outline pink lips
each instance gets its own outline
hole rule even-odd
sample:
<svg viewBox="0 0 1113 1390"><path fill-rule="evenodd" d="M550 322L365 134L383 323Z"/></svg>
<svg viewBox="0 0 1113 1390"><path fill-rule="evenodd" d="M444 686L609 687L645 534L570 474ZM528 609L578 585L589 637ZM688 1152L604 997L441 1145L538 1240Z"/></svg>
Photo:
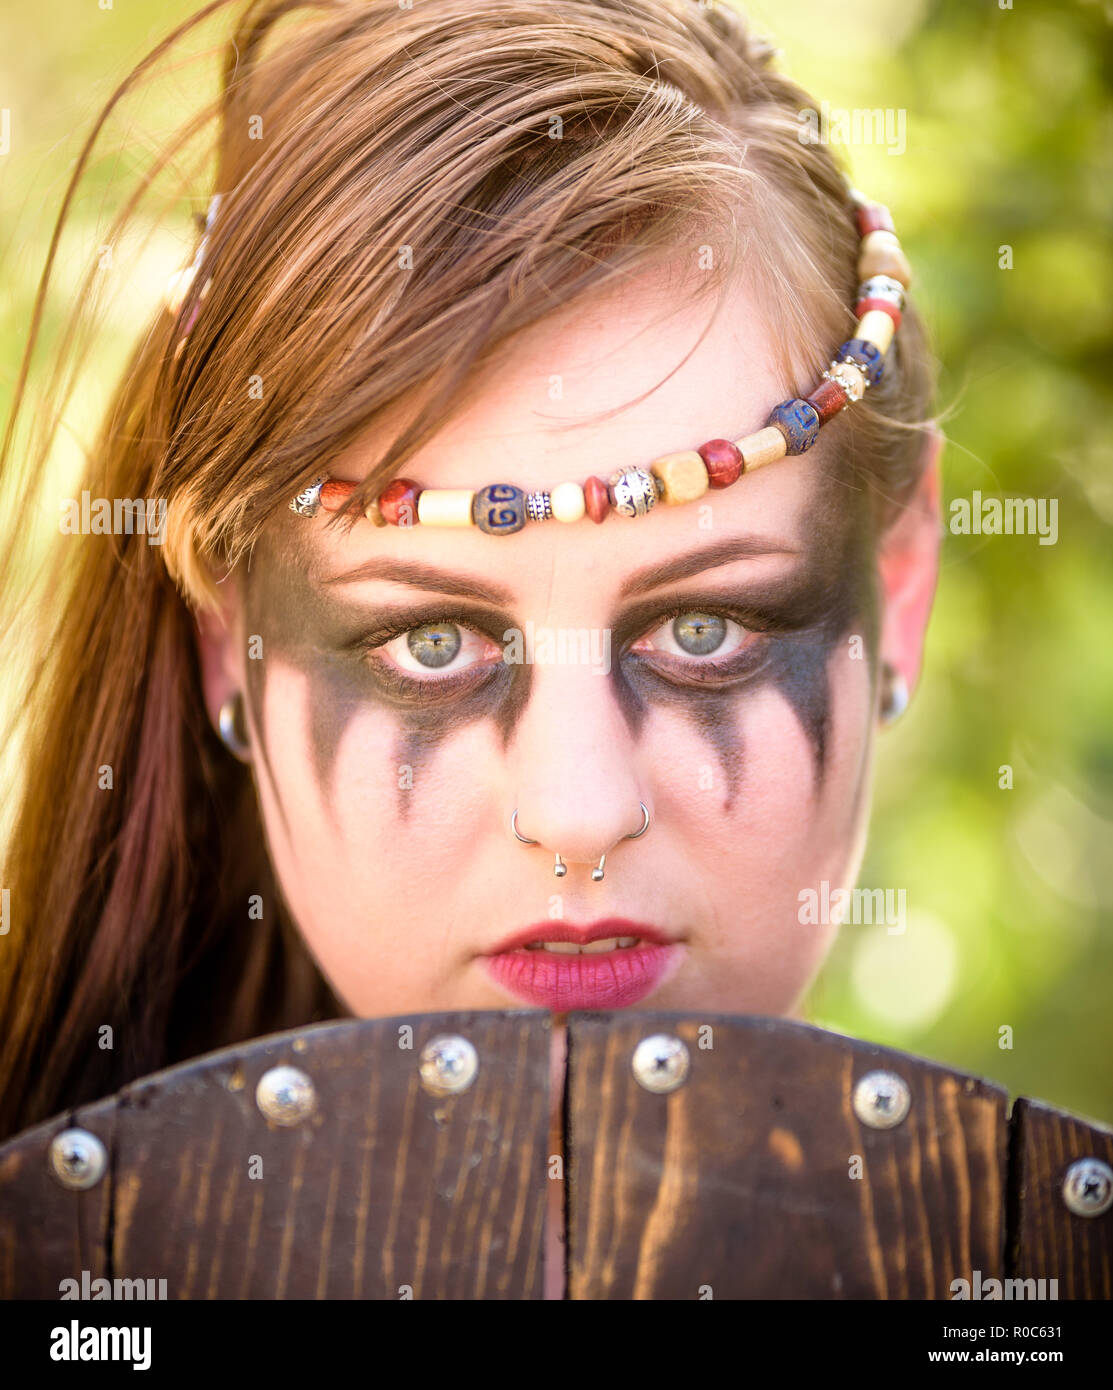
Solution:
<svg viewBox="0 0 1113 1390"><path fill-rule="evenodd" d="M683 949L656 928L626 919L610 918L579 928L565 922L544 922L511 935L482 960L497 983L524 1002L556 1012L590 1009L613 1009L631 1006L652 993ZM581 944L612 937L639 937L638 945L592 955L561 955L525 948L528 942L569 941Z"/></svg>

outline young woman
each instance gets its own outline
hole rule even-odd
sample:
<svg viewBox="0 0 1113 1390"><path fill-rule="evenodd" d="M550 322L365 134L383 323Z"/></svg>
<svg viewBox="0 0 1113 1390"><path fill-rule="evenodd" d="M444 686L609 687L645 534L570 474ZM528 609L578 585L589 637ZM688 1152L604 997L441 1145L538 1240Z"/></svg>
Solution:
<svg viewBox="0 0 1113 1390"><path fill-rule="evenodd" d="M883 210L854 195L827 144L802 142L800 113L816 104L770 65L771 51L732 9L671 0L337 0L317 5L261 0L243 14L227 54L209 222L191 271L136 348L82 483L92 499L152 499L162 534L60 534L20 731L25 777L2 881L11 893L0 998L3 1135L198 1052L319 1019L459 1009L648 1007L792 1015L838 928L800 920L803 890L852 885L863 850L875 734L915 687L937 568L939 435L931 423L932 369L899 246ZM38 455L17 449L14 416L4 466L21 472L14 538L34 505ZM13 562L4 622L28 640Z"/></svg>

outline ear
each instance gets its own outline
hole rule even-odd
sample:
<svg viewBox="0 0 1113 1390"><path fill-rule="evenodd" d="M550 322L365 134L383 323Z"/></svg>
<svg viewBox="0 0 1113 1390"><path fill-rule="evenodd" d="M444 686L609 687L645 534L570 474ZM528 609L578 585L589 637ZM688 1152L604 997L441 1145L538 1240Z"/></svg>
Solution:
<svg viewBox="0 0 1113 1390"><path fill-rule="evenodd" d="M242 620L240 598L235 582L231 577L226 577L215 586L220 596L220 606L218 610L206 609L194 614L202 685L206 711L214 729L219 733L219 711L228 698L245 689L245 674L243 664Z"/></svg>
<svg viewBox="0 0 1113 1390"><path fill-rule="evenodd" d="M924 638L937 584L942 533L940 457L945 440L943 435L934 424L924 444L921 479L905 507L882 535L878 555L882 606L879 659L894 666L905 679L910 693L915 689L922 661Z"/></svg>

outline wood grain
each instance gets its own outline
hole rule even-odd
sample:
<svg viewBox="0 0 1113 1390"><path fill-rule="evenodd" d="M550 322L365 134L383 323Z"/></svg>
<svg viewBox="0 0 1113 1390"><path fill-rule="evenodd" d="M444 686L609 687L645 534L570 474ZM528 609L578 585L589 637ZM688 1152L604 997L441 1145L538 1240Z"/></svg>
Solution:
<svg viewBox="0 0 1113 1390"><path fill-rule="evenodd" d="M23 1132L0 1148L0 1298L58 1299L63 1279L81 1279L83 1269L92 1281L106 1274L106 1237L111 1208L111 1164L104 1178L92 1188L78 1192L64 1188L49 1171L49 1151L52 1140L67 1128L80 1127L98 1136L111 1156L116 1104L115 1097L64 1114Z"/></svg>
<svg viewBox="0 0 1113 1390"><path fill-rule="evenodd" d="M1113 1165L1113 1131L1032 1101L1016 1101L1007 1133L1003 1089L919 1058L786 1020L670 1012L571 1014L564 1102L568 1130L550 1132L550 1016L524 1011L454 1013L332 1023L255 1040L145 1078L120 1093L27 1130L0 1147L0 1297L57 1299L65 1278L165 1279L170 1299L542 1299L547 1221L568 1219L568 1293L570 1299L949 1298L956 1279L1056 1279L1059 1299L1113 1298L1113 1210L1095 1219L1073 1216L1062 1203L1062 1179L1072 1160L1091 1155ZM431 1096L419 1083L419 1056L426 1041L444 1032L467 1036L481 1058L476 1084L455 1097ZM84 1193L67 1190L47 1170L50 1141L71 1124L95 1132L111 1155L105 1179ZM295 1065L313 1080L317 1109L297 1127L268 1122L255 1102L258 1079L279 1064ZM692 1064L687 1082L669 1094L651 1094L632 1075L636 1043L656 1032L683 1038ZM908 1118L888 1131L860 1123L851 1104L854 1083L869 1070L894 1070L911 1088ZM550 1204L549 1155L563 1150L567 1205Z"/></svg>
<svg viewBox="0 0 1113 1390"><path fill-rule="evenodd" d="M915 1058L792 1022L728 1016L642 1013L619 1015L571 1015L568 1168L570 1188L570 1296L577 1299L822 1298L945 1298L954 1278L1002 1271L1006 1150L1005 1093L997 1087ZM912 1089L910 1116L894 1130L876 1130L860 1125L851 1108L851 1088L861 1075L876 1068L896 1071ZM689 1048L692 1070L686 1083L669 1095L652 1094L636 1082L630 1064L637 1043L654 1032L679 1036ZM855 1155L863 1176L851 1177Z"/></svg>
<svg viewBox="0 0 1113 1390"><path fill-rule="evenodd" d="M1034 1101L1017 1100L1012 1114L1014 1200L1008 1274L1011 1278L1058 1281L1057 1296L1061 1299L1113 1299L1113 1208L1097 1217L1084 1217L1071 1213L1062 1199L1062 1184L1068 1168L1077 1159L1094 1157L1113 1167L1113 1131Z"/></svg>
<svg viewBox="0 0 1113 1390"><path fill-rule="evenodd" d="M541 1292L549 1082L549 1022L542 1012L429 1015L324 1025L220 1054L136 1084L120 1094L113 1267L134 1277L168 1277L170 1298L363 1299L436 1298L537 1298ZM424 1044L439 1033L463 1034L481 1058L477 1080L466 1092L447 1098L430 1096L419 1082L418 1059ZM319 1100L313 1117L293 1129L267 1122L256 1105L256 1085L265 1071L280 1064L294 1065L311 1077ZM399 1046L405 1028L412 1028L412 1047Z"/></svg>

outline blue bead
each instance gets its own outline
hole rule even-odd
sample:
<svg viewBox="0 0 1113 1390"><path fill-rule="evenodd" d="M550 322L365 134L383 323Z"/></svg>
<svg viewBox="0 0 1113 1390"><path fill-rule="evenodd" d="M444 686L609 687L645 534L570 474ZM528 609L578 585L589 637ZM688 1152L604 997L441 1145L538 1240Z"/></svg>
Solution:
<svg viewBox="0 0 1113 1390"><path fill-rule="evenodd" d="M881 378L883 371L883 355L875 344L862 339L855 339L845 342L838 350L835 360L850 360L862 368L865 374L868 386L876 385Z"/></svg>
<svg viewBox="0 0 1113 1390"><path fill-rule="evenodd" d="M526 517L525 493L520 489L509 484L494 484L478 490L473 498L472 509L473 521L480 530L488 534L503 535L514 533L524 528Z"/></svg>
<svg viewBox="0 0 1113 1390"><path fill-rule="evenodd" d="M766 424L778 428L787 439L787 455L799 455L810 449L818 435L820 424L819 414L808 401L797 398L781 403L771 413Z"/></svg>

